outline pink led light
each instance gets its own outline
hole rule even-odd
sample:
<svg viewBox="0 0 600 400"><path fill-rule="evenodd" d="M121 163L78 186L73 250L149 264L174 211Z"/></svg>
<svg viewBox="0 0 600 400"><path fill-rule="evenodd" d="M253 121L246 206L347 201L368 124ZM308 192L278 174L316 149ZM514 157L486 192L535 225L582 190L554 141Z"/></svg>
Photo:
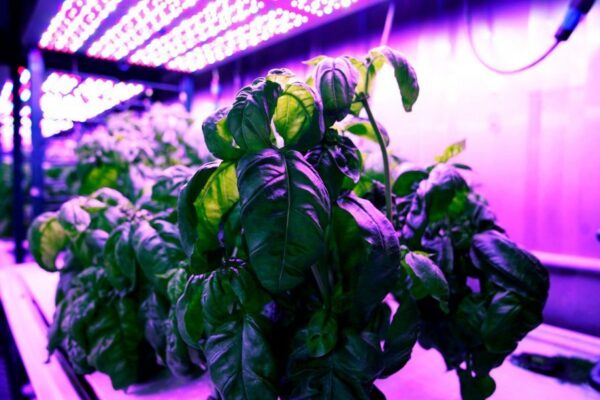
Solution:
<svg viewBox="0 0 600 400"><path fill-rule="evenodd" d="M197 0L140 0L136 5L132 7L118 22L91 45L87 52L89 56L113 60L119 60L141 45L156 32L167 26L183 12L196 4Z"/></svg>
<svg viewBox="0 0 600 400"><path fill-rule="evenodd" d="M38 44L42 48L58 51L73 53L80 49L88 38L96 31L102 22L114 11L122 0L65 0L62 5L60 11L54 16L45 32L43 34Z"/></svg>
<svg viewBox="0 0 600 400"><path fill-rule="evenodd" d="M167 64L167 68L184 72L191 72L199 70L211 64L221 61L237 52L253 47L275 36L283 34L299 27L309 21L307 16L283 9L278 8L255 18L250 22L235 29L228 31L223 35L172 60Z"/></svg>
<svg viewBox="0 0 600 400"><path fill-rule="evenodd" d="M224 31L233 25L244 21L264 8L264 2L259 0L217 0L209 3L198 13L182 22L166 34L153 40L146 46L138 50L128 59L130 63L155 67L161 65L173 58L180 55Z"/></svg>
<svg viewBox="0 0 600 400"><path fill-rule="evenodd" d="M294 0L290 2L292 7L317 16L320 17L324 15L332 14L334 12L341 9L348 8L359 0Z"/></svg>

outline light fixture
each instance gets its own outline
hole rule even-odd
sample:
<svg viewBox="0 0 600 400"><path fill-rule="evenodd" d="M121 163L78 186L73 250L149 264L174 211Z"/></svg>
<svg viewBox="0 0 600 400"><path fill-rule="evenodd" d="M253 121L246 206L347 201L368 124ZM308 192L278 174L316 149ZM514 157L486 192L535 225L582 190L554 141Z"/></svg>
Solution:
<svg viewBox="0 0 600 400"><path fill-rule="evenodd" d="M302 29L317 25L343 13L379 3L384 0L214 0L208 1L186 0L66 0L42 36L38 46L47 49L68 52L82 52L92 57L151 67L158 67L185 72L195 72L266 42L276 37L280 38L289 32L298 32Z"/></svg>
<svg viewBox="0 0 600 400"><path fill-rule="evenodd" d="M40 105L43 115L41 123L42 136L48 137L72 128L75 122L85 122L144 92L145 86L138 83L122 82L112 79L97 77L89 77L83 78L75 74L59 72L51 72L42 83L42 95L40 101ZM0 122L3 136L5 149L11 148L13 132L13 110L12 93L13 85L11 81L6 81L0 91ZM27 69L20 69L20 81L25 82L20 93L20 97L23 103L20 113L21 121L21 133L25 145L29 145L31 136L31 115L29 79L23 77L31 76Z"/></svg>

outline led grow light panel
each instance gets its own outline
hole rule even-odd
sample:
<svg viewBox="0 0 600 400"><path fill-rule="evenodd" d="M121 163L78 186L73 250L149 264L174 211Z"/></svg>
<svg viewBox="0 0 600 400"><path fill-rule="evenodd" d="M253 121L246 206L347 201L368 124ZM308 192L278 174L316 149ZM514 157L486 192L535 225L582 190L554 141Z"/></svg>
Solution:
<svg viewBox="0 0 600 400"><path fill-rule="evenodd" d="M384 0L213 0L209 1L189 0L65 0L57 15L53 19L39 42L41 48L72 53L81 52L91 57L116 61L124 60L131 64L188 72L194 72L263 44L320 24L346 13L355 11Z"/></svg>
<svg viewBox="0 0 600 400"><path fill-rule="evenodd" d="M74 74L53 72L47 76L42 85L42 95L39 103L43 113L43 118L41 122L42 136L48 137L73 128L75 122L84 122L95 117L140 94L147 88L143 84L123 82L111 79L96 77L83 77ZM12 141L13 129L13 114L12 91L13 85L11 81L6 81L0 90L0 124L2 128L3 138L8 141ZM23 69L20 73L20 80L23 86L19 96L24 103L20 113L21 119L21 134L26 145L30 144L31 132L31 108L29 104L31 93L28 86L31 75L27 69ZM9 148L13 144L6 141L4 148Z"/></svg>
<svg viewBox="0 0 600 400"><path fill-rule="evenodd" d="M142 84L120 82L110 79L91 77L83 79L77 75L53 72L47 78L42 87L43 93L40 101L40 105L45 118L56 120L68 120L78 122L84 122L142 93L146 89Z"/></svg>

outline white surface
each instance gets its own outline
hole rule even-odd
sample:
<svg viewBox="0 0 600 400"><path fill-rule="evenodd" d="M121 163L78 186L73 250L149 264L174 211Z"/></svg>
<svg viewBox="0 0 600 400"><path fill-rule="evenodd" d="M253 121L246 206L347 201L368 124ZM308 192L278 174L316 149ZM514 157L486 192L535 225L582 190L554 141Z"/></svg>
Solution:
<svg viewBox="0 0 600 400"><path fill-rule="evenodd" d="M58 274L48 274L31 263L5 272L0 271L0 292L6 309L12 309L9 321L16 337L20 339L17 343L22 354L39 400L70 399L73 391L65 388L64 373L53 364L45 364L45 328L39 321L35 324L30 322L34 309L29 294L33 297L47 319L51 320L54 309L54 295ZM454 372L446 372L442 358L436 351L427 351L417 346L413 352L413 356L405 368L391 378L376 383L390 400L460 400L458 380ZM491 400L575 400L600 399L600 394L588 386L577 386L561 383L554 379L529 372L514 366L508 361L491 373L498 386ZM162 399L206 399L211 392L209 380L205 377L199 380L181 381L167 376L147 384L133 386L126 392L113 390L107 376L95 373L86 377L100 400ZM548 355L564 355L579 356L592 359L600 359L600 339L549 326L543 325L530 334L520 345L517 351L533 352ZM18 282L23 282L27 289L18 290ZM52 391L52 387L66 390L63 392Z"/></svg>
<svg viewBox="0 0 600 400"><path fill-rule="evenodd" d="M17 268L12 266L0 268L0 298L16 344L37 397L41 400L50 399L62 399L67 400L79 398L68 378L55 356L48 358L46 348L47 342L45 325L39 314L34 312L29 293L19 276Z"/></svg>

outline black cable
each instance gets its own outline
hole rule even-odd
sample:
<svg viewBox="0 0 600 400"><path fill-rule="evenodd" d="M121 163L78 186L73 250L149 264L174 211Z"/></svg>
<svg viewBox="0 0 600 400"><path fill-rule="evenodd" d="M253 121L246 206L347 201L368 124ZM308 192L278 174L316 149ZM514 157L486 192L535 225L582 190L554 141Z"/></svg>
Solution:
<svg viewBox="0 0 600 400"><path fill-rule="evenodd" d="M468 0L464 0L465 14L466 12L467 32L468 40L473 53L479 62L488 69L496 73L504 75L516 74L527 70L535 66L547 58L558 46L561 42L560 40L556 40L542 55L533 61L526 65L515 69L499 69L488 63L481 55L477 49L474 41L472 28L473 24L472 11Z"/></svg>

